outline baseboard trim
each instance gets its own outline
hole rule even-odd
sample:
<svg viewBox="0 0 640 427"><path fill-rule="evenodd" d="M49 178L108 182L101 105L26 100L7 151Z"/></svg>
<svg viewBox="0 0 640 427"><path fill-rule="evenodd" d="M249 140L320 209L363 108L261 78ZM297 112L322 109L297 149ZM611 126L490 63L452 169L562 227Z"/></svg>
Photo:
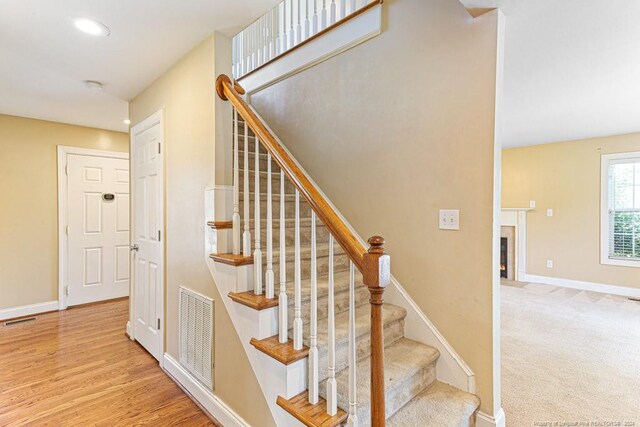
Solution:
<svg viewBox="0 0 640 427"><path fill-rule="evenodd" d="M251 427L248 423L209 390L202 385L170 355L165 353L163 358L164 362L163 369L168 373L170 377L188 392L192 398L220 423L226 427L230 427L234 426L241 427Z"/></svg>
<svg viewBox="0 0 640 427"><path fill-rule="evenodd" d="M505 414L501 407L495 416L491 416L481 411L476 411L476 427L505 427L506 423Z"/></svg>
<svg viewBox="0 0 640 427"><path fill-rule="evenodd" d="M614 285L559 278L527 274L526 273L524 281L551 285L560 287L583 290L587 291L610 294L628 297L640 298L640 289L626 287Z"/></svg>
<svg viewBox="0 0 640 427"><path fill-rule="evenodd" d="M8 308L0 310L0 320L4 321L5 320L11 319L38 314L42 314L47 312L58 311L59 307L57 299L54 301L50 301L39 303L15 307Z"/></svg>

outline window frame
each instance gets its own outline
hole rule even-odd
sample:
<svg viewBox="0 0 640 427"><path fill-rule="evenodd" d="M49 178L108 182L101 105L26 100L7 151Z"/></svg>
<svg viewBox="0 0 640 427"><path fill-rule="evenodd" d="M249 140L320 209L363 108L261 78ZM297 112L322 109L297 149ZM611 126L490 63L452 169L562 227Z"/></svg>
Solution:
<svg viewBox="0 0 640 427"><path fill-rule="evenodd" d="M600 263L603 265L610 265L640 268L640 260L609 258L610 227L609 196L609 168L611 161L624 160L640 159L640 151L635 152L629 152L606 154L601 154L601 195L600 199L601 211L601 221L600 244L601 250Z"/></svg>

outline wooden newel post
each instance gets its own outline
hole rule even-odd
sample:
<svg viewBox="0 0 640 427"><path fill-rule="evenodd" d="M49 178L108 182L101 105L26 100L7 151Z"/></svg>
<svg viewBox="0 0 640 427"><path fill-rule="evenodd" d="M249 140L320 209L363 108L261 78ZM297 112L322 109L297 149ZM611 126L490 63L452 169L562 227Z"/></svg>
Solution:
<svg viewBox="0 0 640 427"><path fill-rule="evenodd" d="M380 236L372 236L368 241L370 246L363 258L363 281L370 291L371 319L371 427L385 427L385 401L384 378L384 341L382 312L384 291L390 282L390 257L384 253L384 238Z"/></svg>

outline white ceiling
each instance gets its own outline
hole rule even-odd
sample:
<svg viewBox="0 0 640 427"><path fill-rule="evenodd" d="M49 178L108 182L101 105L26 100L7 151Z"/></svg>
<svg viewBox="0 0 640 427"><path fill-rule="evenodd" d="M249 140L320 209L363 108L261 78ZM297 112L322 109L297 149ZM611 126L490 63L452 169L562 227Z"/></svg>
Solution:
<svg viewBox="0 0 640 427"><path fill-rule="evenodd" d="M0 0L0 113L29 117L123 131L128 129L122 120L128 116L128 102L200 41L216 30L231 35L279 1L272 0ZM510 147L640 131L640 0L499 0L502 9L507 17L506 31L504 97L504 147ZM90 17L105 24L112 30L108 38L91 37L78 32L71 23L73 17ZM105 84L103 91L89 90L82 84L82 80L98 80ZM475 6L492 5L498 0L462 0Z"/></svg>
<svg viewBox="0 0 640 427"><path fill-rule="evenodd" d="M504 0L503 10L507 18L504 79L504 146L510 147L627 133L640 131L640 0Z"/></svg>
<svg viewBox="0 0 640 427"><path fill-rule="evenodd" d="M232 35L278 2L273 0L10 0L0 0L0 113L123 131L129 130L122 120L128 117L128 101L158 77L183 55L214 31ZM103 23L111 29L110 37L91 37L76 30L71 22L73 17L88 17ZM100 91L87 89L83 84L83 80L97 80L104 83L104 89Z"/></svg>

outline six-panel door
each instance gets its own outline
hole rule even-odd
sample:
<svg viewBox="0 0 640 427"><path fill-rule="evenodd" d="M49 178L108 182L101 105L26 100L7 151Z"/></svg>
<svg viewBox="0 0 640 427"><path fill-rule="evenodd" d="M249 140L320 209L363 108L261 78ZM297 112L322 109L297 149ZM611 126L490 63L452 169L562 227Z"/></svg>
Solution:
<svg viewBox="0 0 640 427"><path fill-rule="evenodd" d="M68 306L129 296L129 160L125 159L70 154L67 158L68 191Z"/></svg>

